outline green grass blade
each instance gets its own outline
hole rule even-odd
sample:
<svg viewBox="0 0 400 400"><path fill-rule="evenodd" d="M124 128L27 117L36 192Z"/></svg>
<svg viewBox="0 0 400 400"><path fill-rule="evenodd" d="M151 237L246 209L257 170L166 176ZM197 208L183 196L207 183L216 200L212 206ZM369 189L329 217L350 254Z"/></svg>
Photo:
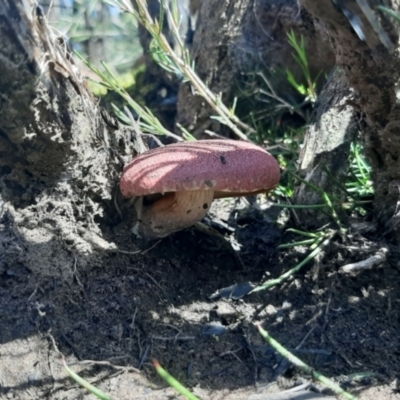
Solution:
<svg viewBox="0 0 400 400"><path fill-rule="evenodd" d="M317 238L321 236L321 234L317 234L303 231L293 228L290 228L286 231L298 234L304 236L312 238Z"/></svg>
<svg viewBox="0 0 400 400"><path fill-rule="evenodd" d="M97 397L102 400L112 400L111 398L99 389L92 385L88 382L82 378L68 367L65 361L63 361L64 365L64 367L72 379L81 386L91 393Z"/></svg>
<svg viewBox="0 0 400 400"><path fill-rule="evenodd" d="M299 271L303 266L316 257L329 242L335 233L331 233L327 236L322 236L318 239L315 242L310 248L314 248L314 250L304 259L294 267L283 274L277 278L269 280L253 289L249 294L260 291L269 289L280 284L293 275Z"/></svg>
<svg viewBox="0 0 400 400"><path fill-rule="evenodd" d="M263 329L258 322L256 325L258 329L261 336L265 339L268 344L272 347L281 355L297 367L301 369L308 374L309 374L316 380L317 380L333 391L337 395L342 396L348 400L357 400L357 398L341 388L338 384L334 382L330 379L321 374L290 352L278 342L273 338L271 337L267 331Z"/></svg>
<svg viewBox="0 0 400 400"><path fill-rule="evenodd" d="M382 6L377 6L377 8L388 15L393 18L398 22L400 23L400 14L386 7Z"/></svg>
<svg viewBox="0 0 400 400"><path fill-rule="evenodd" d="M189 400L200 400L194 395L178 381L172 376L164 369L161 366L157 360L153 360L153 364L158 374L173 388L188 399Z"/></svg>
<svg viewBox="0 0 400 400"><path fill-rule="evenodd" d="M271 207L276 207L292 209L314 209L330 207L326 204L320 204L300 205L296 205L281 203L274 203L276 204L271 204Z"/></svg>

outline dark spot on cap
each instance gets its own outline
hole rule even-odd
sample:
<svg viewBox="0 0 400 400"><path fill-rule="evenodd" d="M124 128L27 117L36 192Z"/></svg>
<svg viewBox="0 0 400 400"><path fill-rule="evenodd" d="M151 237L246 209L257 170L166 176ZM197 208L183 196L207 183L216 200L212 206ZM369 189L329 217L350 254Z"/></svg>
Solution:
<svg viewBox="0 0 400 400"><path fill-rule="evenodd" d="M203 204L203 209L207 209L208 208L208 204L206 203Z"/></svg>
<svg viewBox="0 0 400 400"><path fill-rule="evenodd" d="M220 160L222 164L226 164L227 161L226 160L225 156L221 155L220 158Z"/></svg>
<svg viewBox="0 0 400 400"><path fill-rule="evenodd" d="M187 214L189 214L191 212L191 208L190 210L187 210Z"/></svg>
<svg viewBox="0 0 400 400"><path fill-rule="evenodd" d="M204 182L207 187L211 188L213 186L212 181L208 180L205 180Z"/></svg>

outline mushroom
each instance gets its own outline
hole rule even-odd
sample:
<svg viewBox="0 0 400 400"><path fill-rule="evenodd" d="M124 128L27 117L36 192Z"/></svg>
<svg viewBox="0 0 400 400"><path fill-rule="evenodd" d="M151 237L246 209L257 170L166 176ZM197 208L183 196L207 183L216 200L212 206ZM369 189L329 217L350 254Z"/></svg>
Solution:
<svg viewBox="0 0 400 400"><path fill-rule="evenodd" d="M124 197L140 197L136 205L138 221L133 231L144 238L160 238L193 225L204 217L214 199L226 197L246 196L269 191L277 185L280 175L278 163L268 152L251 143L228 140L205 140L194 142L182 142L150 150L136 157L124 168L119 185Z"/></svg>

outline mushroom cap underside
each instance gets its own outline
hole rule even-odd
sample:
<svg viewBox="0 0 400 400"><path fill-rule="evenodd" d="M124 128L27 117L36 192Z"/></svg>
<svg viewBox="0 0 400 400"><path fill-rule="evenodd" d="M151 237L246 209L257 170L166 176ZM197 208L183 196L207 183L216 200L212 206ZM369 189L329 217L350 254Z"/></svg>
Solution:
<svg viewBox="0 0 400 400"><path fill-rule="evenodd" d="M280 175L278 163L267 151L251 143L228 140L203 140L203 141L179 143L153 149L136 157L125 167L120 180L120 190L125 197L142 196L157 193L163 193L191 190L211 190L219 192L252 193L256 192L267 191L275 187L279 181Z"/></svg>

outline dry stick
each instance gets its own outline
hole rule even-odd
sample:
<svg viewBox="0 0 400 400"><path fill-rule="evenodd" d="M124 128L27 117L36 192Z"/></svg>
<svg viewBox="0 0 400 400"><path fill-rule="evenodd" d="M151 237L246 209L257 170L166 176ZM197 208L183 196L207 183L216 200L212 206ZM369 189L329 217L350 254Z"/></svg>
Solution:
<svg viewBox="0 0 400 400"><path fill-rule="evenodd" d="M71 364L72 365L76 365L74 364L81 365L88 365L103 366L107 366L113 368L113 369L128 372L135 372L140 373L140 370L134 367L130 366L122 366L113 364L109 361L105 361L87 360L82 360L84 361L79 361L75 363Z"/></svg>
<svg viewBox="0 0 400 400"><path fill-rule="evenodd" d="M194 336L181 336L177 335L170 337L164 337L156 335L151 335L150 338L155 340L166 341L175 341L173 342L180 341L185 341L196 340L196 337Z"/></svg>
<svg viewBox="0 0 400 400"><path fill-rule="evenodd" d="M281 355L293 364L312 376L316 380L317 380L333 391L337 395L343 396L346 400L356 400L358 399L343 389L337 384L328 378L316 371L311 367L295 356L269 335L269 333L262 328L259 322L255 324L259 331L261 335L268 343L272 347Z"/></svg>
<svg viewBox="0 0 400 400"><path fill-rule="evenodd" d="M389 250L384 247L378 252L373 256L369 257L368 259L353 263L342 266L339 270L340 273L346 273L353 274L358 272L362 270L371 269L374 265L386 262L386 257Z"/></svg>
<svg viewBox="0 0 400 400"><path fill-rule="evenodd" d="M139 254L143 255L147 253L157 246L162 240L157 241L157 242L147 249L143 250L132 251L128 251L119 249L112 249L112 251L117 252L124 254L132 255Z"/></svg>
<svg viewBox="0 0 400 400"><path fill-rule="evenodd" d="M142 256L143 255L147 253L157 246L160 242L161 244L162 239L160 240L159 240L153 245L147 249L146 249L142 251L141 252Z"/></svg>
<svg viewBox="0 0 400 400"><path fill-rule="evenodd" d="M130 371L141 373L139 372L141 371L134 367L130 366L121 366L113 364L109 361L81 360L76 361L78 362L73 363L73 365L77 364L78 365L89 365L108 366L114 369L119 370L131 372ZM58 348L58 347L52 334L48 332L47 336L50 340L53 346L54 350L59 357L61 357L62 362L66 365L65 357L64 356ZM123 357L118 357L121 358Z"/></svg>

